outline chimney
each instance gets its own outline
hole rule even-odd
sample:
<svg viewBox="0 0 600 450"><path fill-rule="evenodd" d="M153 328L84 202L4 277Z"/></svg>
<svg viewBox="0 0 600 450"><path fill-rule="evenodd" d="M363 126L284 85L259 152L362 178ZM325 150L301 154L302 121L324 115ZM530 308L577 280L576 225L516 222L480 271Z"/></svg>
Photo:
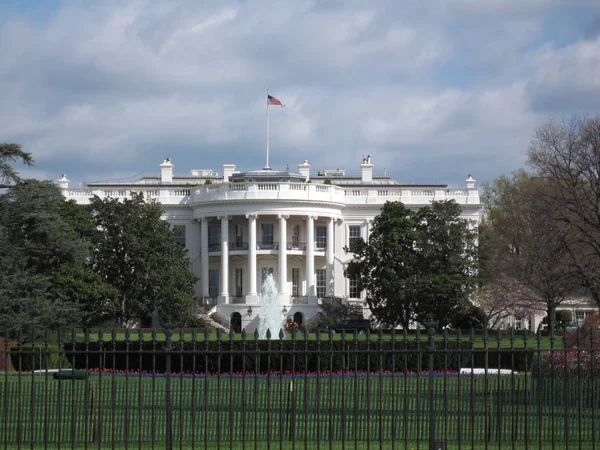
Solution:
<svg viewBox="0 0 600 450"><path fill-rule="evenodd" d="M69 188L69 180L67 179L65 174L62 174L61 178L58 181L57 179L57 183L60 189L64 189L65 190Z"/></svg>
<svg viewBox="0 0 600 450"><path fill-rule="evenodd" d="M471 174L468 174L468 178L465 180L467 189L474 189L476 180L472 178Z"/></svg>
<svg viewBox="0 0 600 450"><path fill-rule="evenodd" d="M161 182L164 183L172 183L173 177L173 165L170 158L166 158L160 166L161 170Z"/></svg>
<svg viewBox="0 0 600 450"><path fill-rule="evenodd" d="M235 173L236 165L234 164L223 164L223 182L229 182L229 178Z"/></svg>
<svg viewBox="0 0 600 450"><path fill-rule="evenodd" d="M361 168L361 179L362 183L372 183L373 177L373 164L371 164L371 155L367 155L367 157L364 157L362 161Z"/></svg>
<svg viewBox="0 0 600 450"><path fill-rule="evenodd" d="M298 171L301 175L305 176L305 181L309 182L310 176L310 165L308 162L308 160L304 160L303 164L298 164Z"/></svg>

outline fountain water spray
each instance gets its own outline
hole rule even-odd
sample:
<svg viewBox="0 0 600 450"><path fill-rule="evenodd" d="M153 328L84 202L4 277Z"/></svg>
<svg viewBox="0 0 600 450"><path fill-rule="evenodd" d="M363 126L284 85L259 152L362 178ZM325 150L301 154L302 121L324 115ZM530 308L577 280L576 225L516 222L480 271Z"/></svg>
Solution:
<svg viewBox="0 0 600 450"><path fill-rule="evenodd" d="M281 306L279 303L279 295L276 283L272 274L269 274L266 278L262 287L261 306L259 316L259 322L258 331L260 339L265 339L266 337L267 330L270 330L272 339L279 339L279 333L282 327Z"/></svg>

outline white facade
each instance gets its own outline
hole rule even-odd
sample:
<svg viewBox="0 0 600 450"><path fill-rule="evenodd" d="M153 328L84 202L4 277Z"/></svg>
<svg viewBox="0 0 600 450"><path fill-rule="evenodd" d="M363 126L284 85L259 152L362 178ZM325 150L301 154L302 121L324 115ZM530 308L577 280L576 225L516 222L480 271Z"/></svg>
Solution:
<svg viewBox="0 0 600 450"><path fill-rule="evenodd" d="M283 322L291 314L305 322L317 314L322 298L334 296L363 304L364 294L357 291L355 284L343 276L344 268L351 256L343 250L354 237L368 238L372 221L386 201L401 201L408 206L418 208L437 200L455 200L462 208L462 215L473 227L479 223L482 207L474 179L469 174L464 187L450 188L445 185L412 185L399 183L386 176L374 176L370 156L361 163L361 176L345 176L344 170L323 171L311 177L308 161L299 164L297 173L263 170L237 173L233 164L223 164L223 175L218 176L211 170L192 170L190 176L175 176L170 158L162 162L160 177L145 177L132 183L88 183L85 189L70 189L65 175L57 182L67 198L86 205L92 196L126 198L133 192L144 192L147 198L159 201L164 209L164 219L181 231L181 241L187 249L192 271L200 278L195 294L205 304L213 304L215 312L228 321L235 312L240 314L243 328L251 332L257 327L260 314L260 294L263 277L272 272L279 288Z"/></svg>

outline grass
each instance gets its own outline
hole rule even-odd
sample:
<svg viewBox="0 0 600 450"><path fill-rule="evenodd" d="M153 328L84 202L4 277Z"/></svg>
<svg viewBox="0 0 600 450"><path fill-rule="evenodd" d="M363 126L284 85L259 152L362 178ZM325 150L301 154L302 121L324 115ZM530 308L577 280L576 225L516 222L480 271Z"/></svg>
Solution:
<svg viewBox="0 0 600 450"><path fill-rule="evenodd" d="M283 442L255 441L245 443L237 442L231 443L210 444L200 443L192 445L187 443L173 442L173 448L177 450L193 450L197 449L208 450L262 450L266 449L279 450L377 450L381 449L388 450L428 450L428 441L396 441L368 442L360 441L356 442L330 442L318 444L314 442ZM526 444L522 443L514 445L510 443L479 443L473 444L469 442L463 443L447 443L445 449L450 450L492 450L496 449L525 450L530 450L554 448L556 450L568 449L595 450L600 448L600 443L569 444L557 443L553 446L545 442L540 445L539 442L533 441ZM95 444L91 443L87 445L40 445L26 446L30 449L48 450L69 449L80 450L97 448ZM130 444L126 445L110 445L110 449L121 450L131 450L139 448L153 448L149 445ZM9 445L1 448L20 450L23 446ZM164 448L164 443L156 443L156 448Z"/></svg>
<svg viewBox="0 0 600 450"><path fill-rule="evenodd" d="M392 441L400 448L427 448L429 405L427 377L370 375L372 376L274 377L205 377L190 378L175 376L171 379L172 425L175 448L204 448L250 448L292 448L291 437L295 448L356 448L392 448ZM91 376L85 381L59 381L40 375L0 375L0 443L7 447L21 440L29 447L44 443L62 443L74 448L92 447L101 448L115 442L123 448L126 441L134 449L140 441L146 449L152 441L165 443L166 378L162 376ZM560 449L567 442L574 445L581 439L582 449L592 441L592 430L600 425L600 410L597 399L588 397L594 385L546 381L543 385L534 383L530 376L504 377L436 377L434 387L434 415L438 436L446 439L450 448L482 448L487 439L490 448L513 448L526 448L547 448L554 439Z"/></svg>

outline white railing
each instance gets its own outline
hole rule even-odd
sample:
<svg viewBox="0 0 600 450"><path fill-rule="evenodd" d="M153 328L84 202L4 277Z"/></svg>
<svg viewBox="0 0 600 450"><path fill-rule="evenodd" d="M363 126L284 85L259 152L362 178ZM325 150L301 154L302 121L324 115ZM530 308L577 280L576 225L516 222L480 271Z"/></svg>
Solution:
<svg viewBox="0 0 600 450"><path fill-rule="evenodd" d="M189 188L181 188L149 186L137 186L126 189L67 189L62 191L66 198L75 200L80 203L87 203L92 196L119 198L128 198L133 192L142 193L149 200L155 200L167 204L205 203L227 200L273 200L318 202L342 205L383 205L386 201L395 200L411 205L427 204L434 200L448 200L453 199L460 204L480 204L479 192L475 189L437 187L433 188L397 186L389 187L343 187L332 185L305 183L282 183L260 182L258 183L229 183L206 185Z"/></svg>
<svg viewBox="0 0 600 450"><path fill-rule="evenodd" d="M201 186L194 190L192 198L193 202L205 203L214 201L231 200L244 200L248 199L257 200L261 199L268 200L281 199L279 200L309 201L343 203L343 189L336 186L315 184L299 183L255 182L248 183L225 183L221 185Z"/></svg>
<svg viewBox="0 0 600 450"><path fill-rule="evenodd" d="M445 192L445 196L448 197L454 197L467 196L467 190L463 189L446 189Z"/></svg>
<svg viewBox="0 0 600 450"><path fill-rule="evenodd" d="M354 197L359 196L367 196L368 192L367 190L357 189L348 189L344 191L344 192L346 196L350 196Z"/></svg>

